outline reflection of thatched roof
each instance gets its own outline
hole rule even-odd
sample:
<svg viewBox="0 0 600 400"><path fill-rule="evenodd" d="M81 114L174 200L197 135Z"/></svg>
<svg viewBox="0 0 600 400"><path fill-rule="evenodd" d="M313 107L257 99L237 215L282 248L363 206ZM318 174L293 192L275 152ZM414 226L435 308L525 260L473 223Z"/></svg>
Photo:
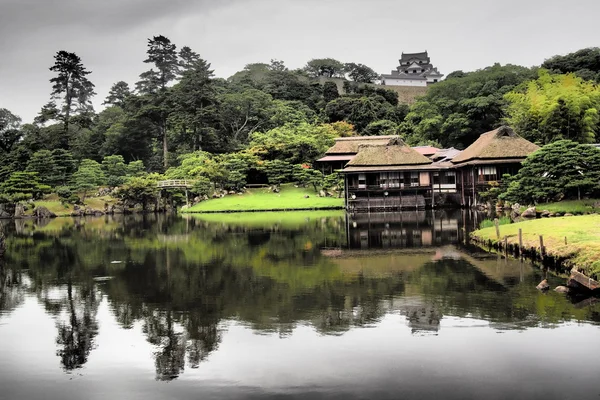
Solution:
<svg viewBox="0 0 600 400"><path fill-rule="evenodd" d="M513 159L524 159L530 154L539 149L539 147L516 134L512 129L506 126L503 126L495 130L483 134L471 145L454 158L452 162L456 164L463 163L473 160Z"/></svg>
<svg viewBox="0 0 600 400"><path fill-rule="evenodd" d="M354 154L358 153L360 145L370 144L375 145L386 145L389 141L391 139L398 136L358 136L356 137L351 137L339 138L335 139L335 143L332 147L327 150L326 154L330 155L339 154Z"/></svg>
<svg viewBox="0 0 600 400"><path fill-rule="evenodd" d="M357 154L347 165L348 167L365 166L398 166L421 165L431 164L431 160L408 146L398 136L389 140L387 145L361 145Z"/></svg>

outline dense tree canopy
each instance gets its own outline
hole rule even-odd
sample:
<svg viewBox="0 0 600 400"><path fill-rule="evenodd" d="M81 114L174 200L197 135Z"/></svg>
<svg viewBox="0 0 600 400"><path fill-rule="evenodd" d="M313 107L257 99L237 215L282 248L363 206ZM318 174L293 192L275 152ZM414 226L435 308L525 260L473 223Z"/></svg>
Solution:
<svg viewBox="0 0 600 400"><path fill-rule="evenodd" d="M585 195L596 195L600 193L600 149L587 145L567 140L559 140L542 148L529 156L523 163L523 167L512 180L506 193L499 197L512 201L527 204L562 200L566 198L580 198Z"/></svg>
<svg viewBox="0 0 600 400"><path fill-rule="evenodd" d="M375 84L379 75L365 64L358 62L343 63L331 57L312 59L301 69L288 68L284 61L273 59L268 62L250 63L227 79L216 78L210 63L191 47L178 46L165 36L157 35L148 39L145 59L139 59L149 65L136 82L125 82L116 76L100 111L96 113L90 105L95 91L89 72L77 54L64 51L56 52L50 81L51 97L32 123L24 123L8 109L0 107L0 179L19 183L29 176L42 188L27 192L24 198L39 195L49 186L69 197L70 192L89 193L99 185L126 187L139 199L152 192L148 185L159 178L194 179L197 183L196 194L208 195L209 189L240 189L248 183L280 183L283 178L314 186L327 187L326 181L334 182L335 178L319 177L311 166L331 145L335 137L400 134L409 145L427 144L464 149L485 132L507 122L525 137L542 144L564 139L585 143L598 140L600 100L598 87L592 82L600 71L597 48L584 49L568 55L551 57L542 65L547 71L513 65L494 65L474 72L454 71L443 81L428 87L425 95L409 105L402 91ZM588 193L592 188L581 180L574 180L579 193ZM19 198L11 192L5 196Z"/></svg>
<svg viewBox="0 0 600 400"><path fill-rule="evenodd" d="M506 121L520 134L530 140L545 144L560 139L568 139L583 143L593 143L600 128L600 89L597 85L583 80L573 74L561 75L551 75L544 70L540 70L538 79L524 84L517 89L505 95L505 99L509 102Z"/></svg>
<svg viewBox="0 0 600 400"><path fill-rule="evenodd" d="M491 130L500 125L504 114L503 110L506 103L504 95L512 90L518 85L535 77L535 72L528 68L512 65L501 65L497 64L477 71L466 73L461 77L454 77L431 86L426 95L419 99L411 108L403 125L403 131L409 136L413 136L420 140L434 140L446 147L465 148L477 139L480 134Z"/></svg>
<svg viewBox="0 0 600 400"><path fill-rule="evenodd" d="M573 73L583 79L595 81L600 83L600 48L597 47L593 48L586 48L563 56L559 55L553 57L545 61L542 65L542 67L558 74Z"/></svg>

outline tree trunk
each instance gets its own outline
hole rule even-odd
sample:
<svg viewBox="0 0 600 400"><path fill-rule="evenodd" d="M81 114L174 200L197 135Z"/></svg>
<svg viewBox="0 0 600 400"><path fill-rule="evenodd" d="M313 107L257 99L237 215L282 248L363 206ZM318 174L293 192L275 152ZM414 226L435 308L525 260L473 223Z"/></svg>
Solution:
<svg viewBox="0 0 600 400"><path fill-rule="evenodd" d="M162 126L161 125L163 140L163 165L165 169L165 171L168 167L168 148L166 123L166 119L163 119Z"/></svg>

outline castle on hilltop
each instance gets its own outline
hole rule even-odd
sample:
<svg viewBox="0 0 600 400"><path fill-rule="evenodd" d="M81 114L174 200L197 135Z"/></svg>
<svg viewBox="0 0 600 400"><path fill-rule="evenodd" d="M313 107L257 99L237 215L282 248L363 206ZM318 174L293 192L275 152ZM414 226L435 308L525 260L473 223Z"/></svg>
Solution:
<svg viewBox="0 0 600 400"><path fill-rule="evenodd" d="M430 84L440 81L443 76L431 63L430 58L427 51L419 53L402 53L401 58L399 61L400 65L388 75L381 75L381 84L391 86L410 86L425 87Z"/></svg>

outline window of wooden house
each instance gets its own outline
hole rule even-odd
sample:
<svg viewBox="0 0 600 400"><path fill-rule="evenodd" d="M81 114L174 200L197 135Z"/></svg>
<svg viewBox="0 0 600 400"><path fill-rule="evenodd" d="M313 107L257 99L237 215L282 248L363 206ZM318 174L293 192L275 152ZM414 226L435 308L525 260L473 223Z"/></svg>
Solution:
<svg viewBox="0 0 600 400"><path fill-rule="evenodd" d="M400 187L400 179L399 175L401 175L397 172L392 172L388 173L388 187L392 188L396 188Z"/></svg>
<svg viewBox="0 0 600 400"><path fill-rule="evenodd" d="M386 186L388 182L388 173L382 172L384 173L380 173L379 178L379 185L381 188L385 188L388 186Z"/></svg>
<svg viewBox="0 0 600 400"><path fill-rule="evenodd" d="M446 179L445 180L445 184L454 185L456 185L456 172L454 171L446 171L445 174Z"/></svg>
<svg viewBox="0 0 600 400"><path fill-rule="evenodd" d="M442 172L434 172L433 175L433 184L436 185L456 185L456 175L455 171L446 171Z"/></svg>
<svg viewBox="0 0 600 400"><path fill-rule="evenodd" d="M364 173L360 173L358 176L358 187L363 189L366 188L366 176Z"/></svg>
<svg viewBox="0 0 600 400"><path fill-rule="evenodd" d="M492 166L487 166L489 167L480 167L479 170L479 182L485 182L496 181L498 180L497 175L496 167Z"/></svg>
<svg viewBox="0 0 600 400"><path fill-rule="evenodd" d="M410 173L410 186L419 186L419 173L415 171L414 171Z"/></svg>

